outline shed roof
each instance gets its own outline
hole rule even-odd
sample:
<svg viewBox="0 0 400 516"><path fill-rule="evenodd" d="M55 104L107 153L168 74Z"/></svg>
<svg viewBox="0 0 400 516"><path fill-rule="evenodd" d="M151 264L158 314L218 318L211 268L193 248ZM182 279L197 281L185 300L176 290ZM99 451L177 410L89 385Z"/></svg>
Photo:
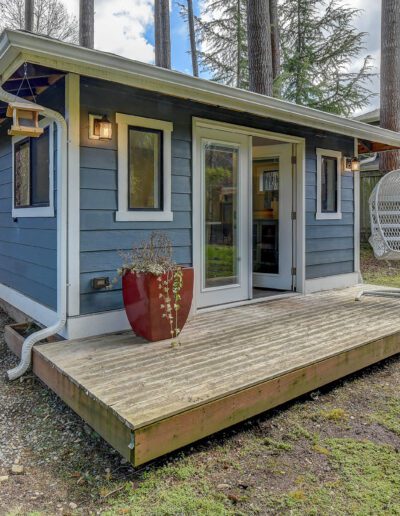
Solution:
<svg viewBox="0 0 400 516"><path fill-rule="evenodd" d="M282 100L228 86L179 72L132 60L113 54L59 41L48 37L23 31L5 30L0 37L0 69L1 83L5 83L25 62L65 73L70 72L123 84L216 106L300 125L319 129L349 136L368 142L383 144L382 148L400 147L400 133L395 132L354 120L295 104Z"/></svg>

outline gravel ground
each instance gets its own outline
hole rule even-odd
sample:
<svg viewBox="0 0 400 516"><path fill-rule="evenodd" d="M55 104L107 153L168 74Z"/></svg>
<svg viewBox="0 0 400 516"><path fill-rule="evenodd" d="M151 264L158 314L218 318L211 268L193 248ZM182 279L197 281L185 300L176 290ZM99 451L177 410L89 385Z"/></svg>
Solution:
<svg viewBox="0 0 400 516"><path fill-rule="evenodd" d="M100 490L106 491L112 475L114 481L120 477L125 479L134 470L128 465L123 463L119 455L100 438L55 395L31 374L25 375L22 381L8 382L5 377L5 372L17 363L17 359L8 349L4 342L2 328L10 322L4 314L0 313L0 514L27 514L39 510L41 514L98 513L107 507L106 500L102 500ZM22 469L22 473L16 474Z"/></svg>

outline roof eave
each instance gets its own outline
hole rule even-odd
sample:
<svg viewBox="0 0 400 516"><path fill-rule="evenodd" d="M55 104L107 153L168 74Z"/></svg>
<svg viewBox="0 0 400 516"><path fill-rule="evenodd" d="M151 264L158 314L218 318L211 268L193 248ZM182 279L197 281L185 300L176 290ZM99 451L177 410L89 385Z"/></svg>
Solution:
<svg viewBox="0 0 400 516"><path fill-rule="evenodd" d="M386 129L301 106L277 99L234 88L203 79L196 78L179 72L168 70L115 55L58 41L41 36L15 31L5 30L0 41L0 76L7 70L12 70L12 60L24 59L37 64L42 64L74 73L120 83L212 105L249 113L348 136L400 147L400 134Z"/></svg>

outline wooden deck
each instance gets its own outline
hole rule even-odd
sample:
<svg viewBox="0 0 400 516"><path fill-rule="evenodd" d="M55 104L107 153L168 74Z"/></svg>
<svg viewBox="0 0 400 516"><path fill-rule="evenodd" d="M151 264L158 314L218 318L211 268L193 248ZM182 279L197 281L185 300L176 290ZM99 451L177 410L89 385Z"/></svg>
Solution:
<svg viewBox="0 0 400 516"><path fill-rule="evenodd" d="M33 362L34 372L116 449L136 466L271 408L394 354L400 352L400 328L399 303L396 299L366 297L360 302L353 301L358 290L353 288L265 302L197 315L187 326L182 334L182 345L173 349L168 342L146 343L129 333L72 341L65 341L35 346Z"/></svg>

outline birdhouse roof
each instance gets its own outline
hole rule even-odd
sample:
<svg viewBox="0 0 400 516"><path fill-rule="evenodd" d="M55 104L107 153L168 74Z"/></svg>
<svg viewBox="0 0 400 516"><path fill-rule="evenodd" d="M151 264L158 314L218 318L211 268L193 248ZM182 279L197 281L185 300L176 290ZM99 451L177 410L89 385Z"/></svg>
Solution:
<svg viewBox="0 0 400 516"><path fill-rule="evenodd" d="M32 111L41 112L45 109L43 107L32 102L26 101L25 102L22 98L21 100L9 103L7 108L7 112L6 116L10 118L13 114L14 109L16 109L22 111Z"/></svg>

